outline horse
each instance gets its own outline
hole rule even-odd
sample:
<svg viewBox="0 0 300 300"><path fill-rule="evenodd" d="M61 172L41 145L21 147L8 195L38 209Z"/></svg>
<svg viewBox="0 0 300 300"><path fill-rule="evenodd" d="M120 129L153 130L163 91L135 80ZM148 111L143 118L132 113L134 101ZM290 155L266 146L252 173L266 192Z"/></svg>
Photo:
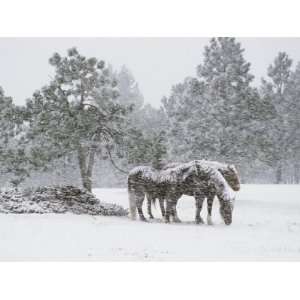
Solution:
<svg viewBox="0 0 300 300"><path fill-rule="evenodd" d="M220 213L226 225L230 225L232 221L232 214L234 199L229 186L219 171L209 166L192 160L192 162L181 164L173 168L169 168L165 170L156 170L150 167L143 166L137 167L130 171L128 178L129 206L132 220L136 218L136 209L142 222L146 220L143 214L142 207L145 196L147 194L160 199L166 199L166 210L164 218L166 223L170 223L170 217L173 216L174 223L179 221L176 211L176 206L179 199L183 194L193 194L196 201L196 209L195 220L197 224L201 223L201 219L200 214L203 202L206 195L213 192L217 195L220 202Z"/></svg>
<svg viewBox="0 0 300 300"><path fill-rule="evenodd" d="M220 172L223 176L227 182L234 191L240 191L240 182L239 178L238 173L234 165L230 165L222 163L216 161L198 160L194 161L203 165L207 165L214 168ZM147 201L148 214L150 219L154 218L152 214L151 203L155 203L156 198L158 198L160 206L162 216L164 217L165 213L165 207L164 205L165 199L156 197L150 193L146 193ZM207 201L207 212L208 210L207 219L207 225L213 225L211 214L212 214L212 209L213 201L216 195L216 194L213 190L209 190L211 191L206 195ZM180 163L170 163L162 167L163 170L176 167L180 165ZM187 191L186 195L193 196L192 191ZM176 211L175 213L177 221L179 221ZM201 217L199 222L204 223Z"/></svg>

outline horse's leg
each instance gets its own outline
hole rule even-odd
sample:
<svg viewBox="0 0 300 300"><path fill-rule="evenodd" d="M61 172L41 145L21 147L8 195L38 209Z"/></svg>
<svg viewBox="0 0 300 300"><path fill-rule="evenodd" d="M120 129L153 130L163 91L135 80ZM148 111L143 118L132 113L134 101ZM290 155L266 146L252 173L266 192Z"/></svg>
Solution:
<svg viewBox="0 0 300 300"><path fill-rule="evenodd" d="M165 211L165 202L164 198L159 198L159 203L162 216L163 217L165 217L166 212Z"/></svg>
<svg viewBox="0 0 300 300"><path fill-rule="evenodd" d="M195 193L195 197L196 211L195 220L196 224L204 224L204 222L200 215L204 199L205 199L205 196L202 194L197 193L196 195Z"/></svg>
<svg viewBox="0 0 300 300"><path fill-rule="evenodd" d="M146 219L143 213L142 207L145 195L143 192L139 192L141 193L136 194L136 201L137 209L139 216L140 220L142 221L146 221Z"/></svg>
<svg viewBox="0 0 300 300"><path fill-rule="evenodd" d="M209 193L207 199L207 209L208 213L207 218L207 224L209 225L213 225L212 218L212 208L213 202L215 195L214 193Z"/></svg>
<svg viewBox="0 0 300 300"><path fill-rule="evenodd" d="M173 203L172 209L173 221L177 223L180 223L181 221L178 216L177 213L177 208L176 210L177 203L179 199L180 198L176 199Z"/></svg>
<svg viewBox="0 0 300 300"><path fill-rule="evenodd" d="M154 200L153 197L152 195L151 197L151 195L147 193L146 195L147 199L147 208L148 214L150 219L153 219L154 218L152 214L152 201Z"/></svg>
<svg viewBox="0 0 300 300"><path fill-rule="evenodd" d="M166 202L166 206L165 219L165 223L169 223L170 221L170 215L172 214L173 206L173 201L172 199L168 199L167 197Z"/></svg>

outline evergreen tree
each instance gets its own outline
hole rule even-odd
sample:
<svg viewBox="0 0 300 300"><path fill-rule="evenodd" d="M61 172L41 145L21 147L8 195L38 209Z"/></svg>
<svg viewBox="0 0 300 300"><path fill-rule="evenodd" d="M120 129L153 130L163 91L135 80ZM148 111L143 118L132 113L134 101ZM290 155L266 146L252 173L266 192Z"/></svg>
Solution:
<svg viewBox="0 0 300 300"><path fill-rule="evenodd" d="M53 161L70 155L77 156L83 187L90 191L92 187L92 175L96 154L105 151L105 145L118 143L121 136L122 128L127 109L117 102L118 93L116 80L109 69L105 65L104 61L100 61L95 58L87 58L79 54L76 48L70 48L67 56L63 57L56 53L50 58L49 62L55 69L55 77L49 85L34 93L33 97L27 101L27 116L29 123L29 129L27 133L27 142L30 147L30 151L33 164L38 168L49 164Z"/></svg>
<svg viewBox="0 0 300 300"><path fill-rule="evenodd" d="M268 69L268 73L269 81L262 79L262 97L272 104L274 108L272 120L268 120L265 124L264 129L264 134L266 137L266 142L269 160L268 158L268 163L276 169L276 183L283 183L283 169L287 161L289 154L291 138L291 122L290 118L291 108L291 78L292 70L291 72L292 61L285 52L280 52Z"/></svg>
<svg viewBox="0 0 300 300"><path fill-rule="evenodd" d="M5 96L4 90L0 86L0 163L1 167L0 170L1 174L5 174L10 173L11 182L16 188L28 175L26 164L27 164L24 149L19 145L19 141L21 138L21 132L23 124L24 109L15 105L11 97Z"/></svg>
<svg viewBox="0 0 300 300"><path fill-rule="evenodd" d="M199 80L205 85L206 99L211 107L210 111L215 117L214 119L217 124L218 150L217 156L231 162L240 163L252 161L256 157L257 131L259 128L259 121L264 118L264 112L270 108L261 102L257 90L251 87L251 83L254 78L250 71L250 63L245 60L243 56L244 49L242 49L240 44L233 38L213 38L210 42L209 46L205 47L203 64L198 66L198 72Z"/></svg>
<svg viewBox="0 0 300 300"><path fill-rule="evenodd" d="M14 116L14 107L12 102L12 98L8 97L5 96L4 91L0 86L0 128L1 154L1 160L3 164L3 155L7 144L8 144L10 137L14 135L14 123L12 122L11 121ZM0 169L3 170L3 168Z"/></svg>
<svg viewBox="0 0 300 300"><path fill-rule="evenodd" d="M166 161L167 152L166 139L166 135L165 131L160 131L153 136L151 142L151 148L152 156L151 154L152 160L152 166L156 169L160 169L165 165Z"/></svg>
<svg viewBox="0 0 300 300"><path fill-rule="evenodd" d="M118 84L118 88L119 94L118 101L122 104L128 106L133 105L134 110L140 110L143 104L143 96L135 79L133 75L128 68L124 65L121 68L120 72L117 72L116 75L115 74Z"/></svg>
<svg viewBox="0 0 300 300"><path fill-rule="evenodd" d="M186 78L184 82L173 87L170 97L163 99L163 104L169 120L169 138L172 148L173 155L181 160L204 158L212 160L226 161L239 165L247 166L258 158L258 146L260 142L260 122L269 115L270 106L267 102L260 99L258 91L250 85L254 77L250 73L250 63L246 62L243 56L243 50L240 44L233 38L213 38L205 49L203 63L197 67L198 78Z"/></svg>
<svg viewBox="0 0 300 300"><path fill-rule="evenodd" d="M123 66L120 71L116 73L116 78L118 82L118 89L119 93L118 102L122 105L130 106L132 110L126 115L127 120L124 130L128 133L122 137L122 141L115 150L117 155L114 159L118 165L122 167L123 170L127 170L137 165L142 164L157 166L159 165L159 161L166 159L165 150L166 145L164 133L165 125L165 115L162 109L153 108L150 104L143 105L143 96L133 75L127 67Z"/></svg>
<svg viewBox="0 0 300 300"><path fill-rule="evenodd" d="M215 137L216 129L217 124L214 119L213 111L210 111L210 107L205 99L205 92L203 84L200 84L196 78L189 78L184 79L184 82L173 86L170 97L162 100L164 109L168 118L168 127L169 153L170 157L174 160L186 161L191 159L206 158L214 159L217 151L218 142Z"/></svg>
<svg viewBox="0 0 300 300"><path fill-rule="evenodd" d="M290 77L288 93L289 112L288 116L289 128L290 133L288 142L289 144L288 148L288 152L290 157L290 162L292 165L293 173L292 178L293 176L293 182L300 183L300 63L298 63L295 70Z"/></svg>
<svg viewBox="0 0 300 300"><path fill-rule="evenodd" d="M166 127L166 116L163 110L154 108L151 105L147 104L137 111L134 112L135 115L130 124L128 130L129 134L125 138L122 147L122 152L126 158L127 167L130 168L133 166L140 164L152 165L155 167L159 167L167 157L167 138L165 133Z"/></svg>

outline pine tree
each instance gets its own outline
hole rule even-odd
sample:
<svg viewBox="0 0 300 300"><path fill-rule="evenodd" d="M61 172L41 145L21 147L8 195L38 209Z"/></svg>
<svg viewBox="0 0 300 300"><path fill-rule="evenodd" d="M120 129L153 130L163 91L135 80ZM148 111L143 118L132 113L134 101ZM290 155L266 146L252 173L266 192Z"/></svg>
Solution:
<svg viewBox="0 0 300 300"><path fill-rule="evenodd" d="M205 99L205 93L204 86L200 84L196 78L189 77L184 80L184 82L173 86L170 97L166 97L162 100L164 109L168 118L168 136L170 157L174 160L186 161L188 160L202 158L207 158L214 159L217 151L218 142L215 138L216 128L216 123L214 119L213 111L210 111L210 107Z"/></svg>
<svg viewBox="0 0 300 300"><path fill-rule="evenodd" d="M156 169L160 169L164 166L166 162L167 150L166 135L165 131L160 131L153 136L151 141L152 155L151 154L152 160L152 166Z"/></svg>
<svg viewBox="0 0 300 300"><path fill-rule="evenodd" d="M291 104L290 97L289 97L291 90L291 72L292 61L285 52L280 52L275 59L273 64L268 67L268 73L269 81L262 79L262 97L272 104L274 108L273 118L265 123L264 134L266 137L267 148L269 160L269 164L275 168L276 172L276 183L283 183L283 168L287 161L291 139L291 125L289 120Z"/></svg>
<svg viewBox="0 0 300 300"><path fill-rule="evenodd" d="M287 104L286 109L287 111L286 116L286 120L288 131L288 137L286 141L287 147L286 145L287 150L286 153L288 156L288 161L292 168L292 172L291 176L294 183L300 183L300 63L298 63L295 69L295 71L291 72L288 82L287 91L287 98L286 96Z"/></svg>
<svg viewBox="0 0 300 300"><path fill-rule="evenodd" d="M128 106L133 105L133 110L137 110L141 109L144 99L143 101L143 96L135 79L133 75L129 69L124 65L121 68L120 72L117 72L115 76L118 83L118 88L119 94L118 101L122 104Z"/></svg>
<svg viewBox="0 0 300 300"><path fill-rule="evenodd" d="M170 97L163 99L164 108L168 116L169 124L168 133L172 151L173 157L182 160L205 158L211 160L217 160L244 166L243 171L258 158L259 151L258 146L261 142L260 133L260 121L269 116L270 105L261 99L257 90L250 85L254 78L250 73L250 64L244 60L242 46L233 38L213 38L205 49L203 63L197 67L198 78L189 77L185 79L183 83L178 84L173 87Z"/></svg>
<svg viewBox="0 0 300 300"><path fill-rule="evenodd" d="M119 72L115 73L118 85L119 96L117 100L122 105L130 106L132 109L128 115L127 113L127 121L124 130L128 133L122 137L122 143L114 150L117 155L113 158L123 170L127 170L137 165L142 164L158 166L160 161L166 158L164 147L166 148L164 132L166 122L165 121L165 115L162 109L153 108L150 104L143 104L144 100L143 96L133 75L127 67L123 66Z"/></svg>
<svg viewBox="0 0 300 300"><path fill-rule="evenodd" d="M141 164L152 165L155 167L159 167L167 157L167 138L165 133L167 124L166 123L166 116L163 110L154 108L151 105L147 104L137 111L134 111L135 117L131 119L127 130L129 134L123 139L122 152L126 159L127 167L130 168L133 166Z"/></svg>
<svg viewBox="0 0 300 300"><path fill-rule="evenodd" d="M2 148L6 145L7 145L11 137L14 137L17 132L18 127L15 126L21 123L21 117L19 109L13 103L13 102L12 98L5 95L4 91L0 86L0 139Z"/></svg>
<svg viewBox="0 0 300 300"><path fill-rule="evenodd" d="M11 182L16 188L28 175L27 169L26 167L27 163L25 153L19 142L22 136L21 132L22 130L24 113L24 109L15 105L11 97L6 97L4 91L0 86L0 163L1 167L0 172L3 174L10 174Z"/></svg>
<svg viewBox="0 0 300 300"><path fill-rule="evenodd" d="M116 144L122 135L122 128L125 116L128 111L126 107L119 104L117 100L118 95L117 82L109 68L105 66L105 62L94 58L87 58L79 54L76 48L70 48L67 56L63 57L56 53L50 58L49 62L55 69L55 76L51 83L35 93L32 98L27 101L27 118L29 122L29 129L27 133L27 142L30 147L32 162L36 168L47 166L53 161L69 155L76 155L80 172L83 187L90 191L92 187L92 175L96 154L103 152L106 145Z"/></svg>
<svg viewBox="0 0 300 300"><path fill-rule="evenodd" d="M261 101L257 90L251 87L251 83L254 78L250 71L250 63L246 62L243 56L244 49L242 49L240 44L233 38L213 38L210 42L209 46L205 47L203 64L198 66L198 73L199 81L204 84L206 96L205 97L208 102L210 107L210 111L213 115L218 128L216 135L218 138L218 151L217 156L229 161L236 163L241 163L253 160L256 155L256 131L259 127L257 123L263 118L263 111L267 109Z"/></svg>

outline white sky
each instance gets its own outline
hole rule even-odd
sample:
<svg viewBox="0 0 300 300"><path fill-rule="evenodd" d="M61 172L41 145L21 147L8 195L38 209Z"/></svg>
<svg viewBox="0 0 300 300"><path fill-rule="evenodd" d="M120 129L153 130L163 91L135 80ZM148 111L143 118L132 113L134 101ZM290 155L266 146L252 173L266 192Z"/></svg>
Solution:
<svg viewBox="0 0 300 300"><path fill-rule="evenodd" d="M25 99L31 96L34 91L50 81L50 77L53 73L52 68L48 63L49 58L55 51L65 55L68 48L76 46L83 55L96 57L112 64L114 68L118 68L124 64L131 70L140 87L146 101L157 107L160 105L161 98L169 93L172 85L182 81L187 76L195 76L196 66L202 62L204 46L208 44L210 38L0 38L0 85L4 88L6 95L12 96L17 104L23 104ZM251 72L256 78L255 83L259 83L261 77L265 76L267 67L273 60L279 51L286 51L294 61L294 64L300 60L300 38L238 38L245 50L245 57L252 65Z"/></svg>

